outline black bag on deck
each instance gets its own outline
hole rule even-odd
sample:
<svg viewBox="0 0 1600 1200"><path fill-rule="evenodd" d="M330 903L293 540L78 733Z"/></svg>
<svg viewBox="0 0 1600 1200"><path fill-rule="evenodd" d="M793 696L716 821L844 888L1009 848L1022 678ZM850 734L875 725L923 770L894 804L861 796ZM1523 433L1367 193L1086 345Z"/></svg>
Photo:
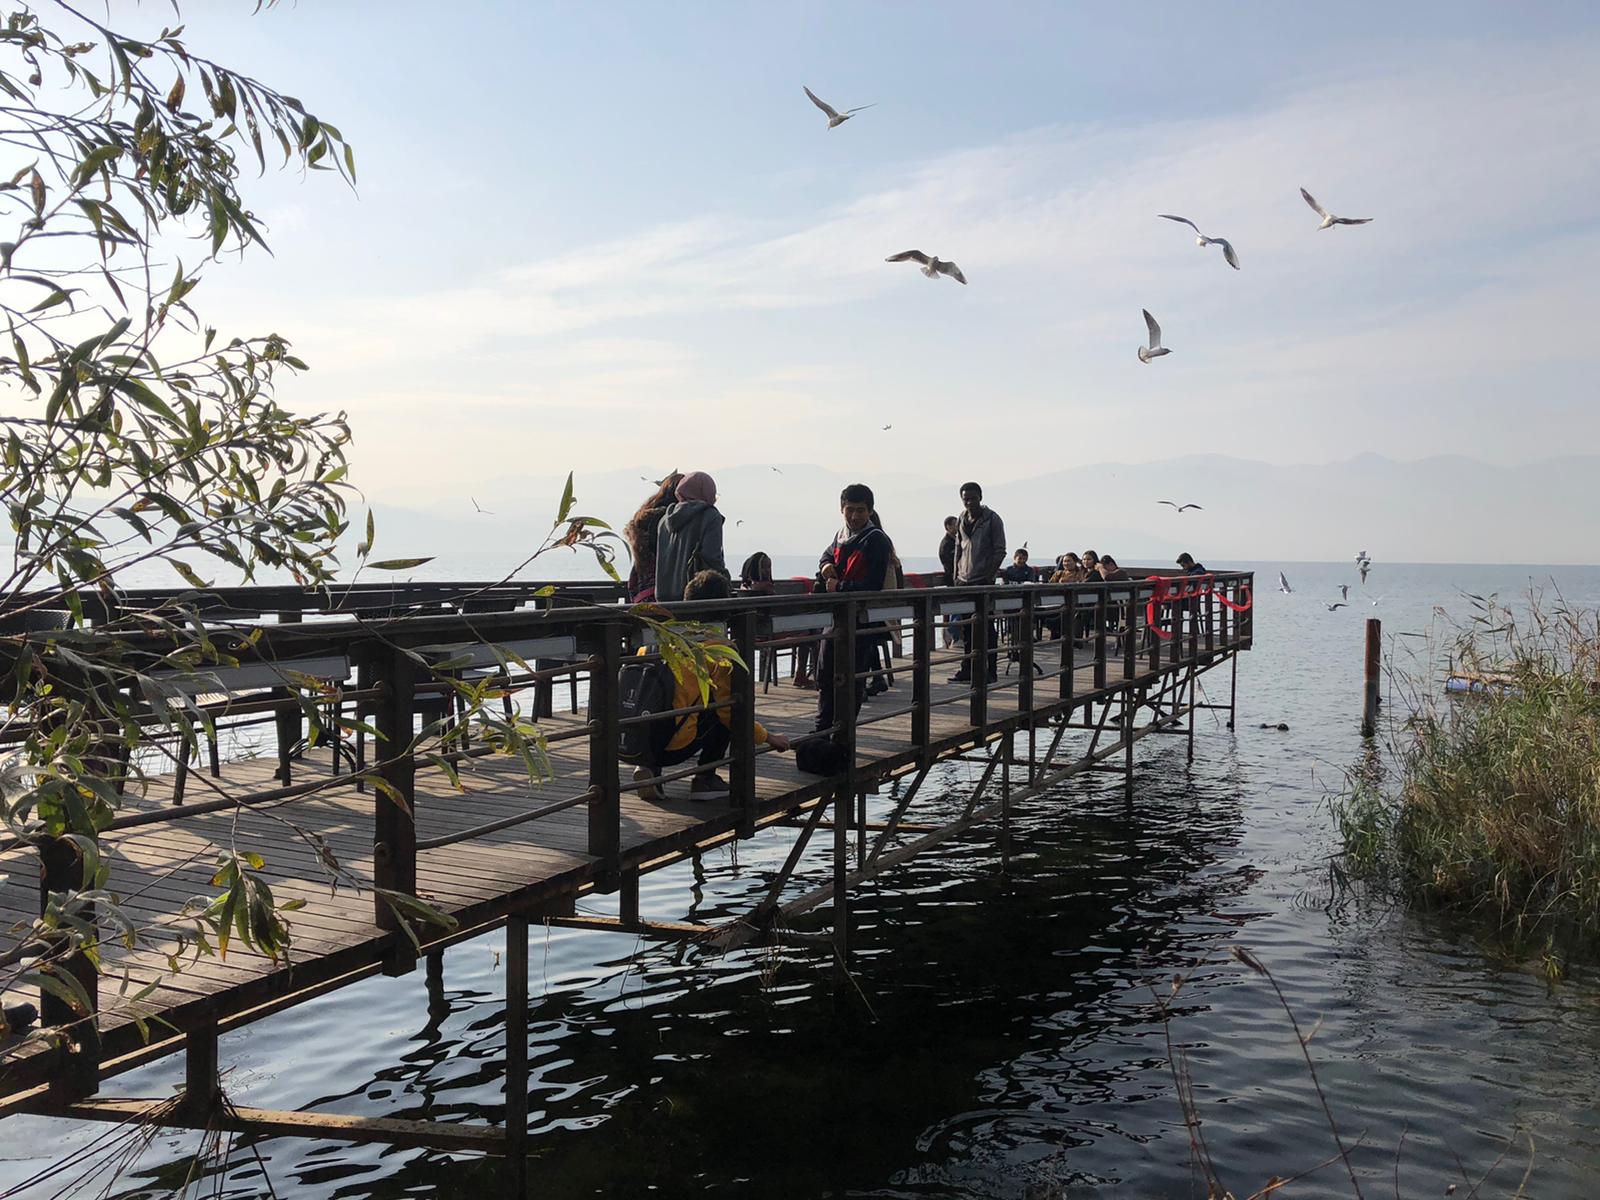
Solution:
<svg viewBox="0 0 1600 1200"><path fill-rule="evenodd" d="M830 776L844 773L848 767L848 755L844 748L828 738L815 738L800 743L795 748L796 767L800 772L823 776Z"/></svg>
<svg viewBox="0 0 1600 1200"><path fill-rule="evenodd" d="M618 674L619 718L624 719L671 711L677 684L671 667L663 661L624 662ZM619 730L619 758L625 762L641 765L651 765L658 762L683 720L667 719L623 725Z"/></svg>

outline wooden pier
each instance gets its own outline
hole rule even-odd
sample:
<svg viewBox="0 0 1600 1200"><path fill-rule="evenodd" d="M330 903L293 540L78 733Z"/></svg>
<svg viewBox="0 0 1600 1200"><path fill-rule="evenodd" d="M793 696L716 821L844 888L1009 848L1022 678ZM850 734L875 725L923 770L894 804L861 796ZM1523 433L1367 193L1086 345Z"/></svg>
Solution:
<svg viewBox="0 0 1600 1200"><path fill-rule="evenodd" d="M134 948L103 940L96 1020L78 1022L58 999L41 997L46 1020L64 1024L62 1043L0 1052L0 1111L486 1151L511 1156L520 1179L526 1160L527 931L530 920L699 941L714 949L762 939L782 917L829 905L832 953L850 953L849 896L857 884L978 824L993 824L998 854L1008 853L1012 809L1084 771L1120 771L1135 803L1134 744L1153 733L1177 734L1192 760L1195 711L1233 708L1238 653L1251 646L1250 573L1218 573L1199 583L1152 576L1123 583L924 589L858 595L783 595L671 606L676 617L720 624L755 672L735 671L728 803L688 801L688 768L664 772L666 800L641 800L630 767L618 763L617 666L650 641L609 584L564 588L552 597L533 586L423 585L328 597L286 588L219 592L207 619L262 632L249 662L189 683L217 708L219 729L246 720L265 730L260 757L228 757L154 777L144 795L129 794L100 847L123 908L143 930ZM507 925L508 1041L506 1125L442 1124L235 1108L219 1093L217 1035L369 975L409 973L420 952L382 891L418 898L451 916L453 928L413 924L431 972L443 946ZM801 830L787 861L749 914L724 926L641 918L639 876L778 825ZM189 898L210 893L218 856L231 845L258 853L277 901L300 900L287 964L239 949L171 970L167 955ZM465 737L382 758L374 746L403 746L451 701L443 670L485 679L508 710L537 715L548 752L549 778L531 781L524 763ZM812 732L817 696L784 679L784 658L826 637L835 641L837 728L821 733L844 747L849 767L828 778L799 773L794 756L756 746L753 720L795 738ZM27 929L48 889L72 885L73 857L18 843L0 851L0 924ZM899 632L906 653L890 662L893 685L852 715L854 640ZM186 1092L160 1101L104 1094L105 1082L133 1067L179 1051L186 1056ZM917 803L931 768L959 757L982 763L959 816L924 817ZM358 715L379 733L295 752L310 702L319 710ZM784 887L806 853L831 855L831 882L797 897ZM970 632L974 683L948 681L963 651L942 648L948 629ZM593 892L619 893L617 918L577 915L576 901ZM370 886L329 888L329 862ZM868 801L883 783L904 777L893 801ZM1001 674L990 684L981 665L993 649ZM1221 667L1221 682L1203 693L1200 680Z"/></svg>

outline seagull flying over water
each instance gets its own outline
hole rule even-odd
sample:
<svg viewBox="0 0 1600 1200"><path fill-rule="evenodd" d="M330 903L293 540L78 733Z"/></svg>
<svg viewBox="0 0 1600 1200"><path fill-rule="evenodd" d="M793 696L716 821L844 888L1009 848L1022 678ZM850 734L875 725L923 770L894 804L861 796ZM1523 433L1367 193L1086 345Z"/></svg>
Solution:
<svg viewBox="0 0 1600 1200"><path fill-rule="evenodd" d="M468 496L476 512L485 515L493 515L492 511L483 509L474 498Z"/></svg>
<svg viewBox="0 0 1600 1200"><path fill-rule="evenodd" d="M1333 612L1340 608L1347 606L1343 601L1339 602L1327 603L1326 607L1329 612Z"/></svg>
<svg viewBox="0 0 1600 1200"><path fill-rule="evenodd" d="M1191 502L1182 504L1178 504L1170 500L1159 500L1157 505L1165 505L1170 506L1180 513L1190 508L1203 511L1203 508L1199 504Z"/></svg>
<svg viewBox="0 0 1600 1200"><path fill-rule="evenodd" d="M892 430L893 426L892 424L887 424L881 427L883 431L887 431Z"/></svg>
<svg viewBox="0 0 1600 1200"><path fill-rule="evenodd" d="M1231 244L1227 239L1219 237L1210 237L1203 234L1194 222L1184 217L1170 214L1157 214L1163 218L1188 225L1196 234L1197 245L1204 247L1213 244L1220 245L1223 249L1223 255L1227 263L1236 270L1240 269L1237 255Z"/></svg>
<svg viewBox="0 0 1600 1200"><path fill-rule="evenodd" d="M1279 586L1279 590L1285 594L1292 594L1293 590L1288 581L1284 573L1280 570L1278 574Z"/></svg>
<svg viewBox="0 0 1600 1200"><path fill-rule="evenodd" d="M1170 350L1161 346L1161 331L1159 325L1147 309L1142 311L1149 332L1148 347L1142 346L1138 348L1138 357L1141 362L1148 363L1154 358L1168 354Z"/></svg>
<svg viewBox="0 0 1600 1200"><path fill-rule="evenodd" d="M1349 586L1341 584L1339 586L1341 593L1341 599L1348 601L1348 596Z"/></svg>
<svg viewBox="0 0 1600 1200"><path fill-rule="evenodd" d="M783 473L780 468L772 465L771 469L773 472L781 474Z"/></svg>
<svg viewBox="0 0 1600 1200"><path fill-rule="evenodd" d="M913 261L922 264L920 268L923 274L931 279L936 279L939 274L945 274L964 285L968 282L955 263L931 256L919 250L909 250L887 257L885 262Z"/></svg>
<svg viewBox="0 0 1600 1200"><path fill-rule="evenodd" d="M803 86L804 92L814 104L828 116L828 129L835 128L851 118L855 113L876 105L870 104L848 109L842 114L814 94L809 88Z"/></svg>
<svg viewBox="0 0 1600 1200"><path fill-rule="evenodd" d="M1307 203L1322 219L1319 229L1327 229L1335 225L1357 225L1371 222L1372 218L1353 218L1339 217L1329 214L1303 186L1299 191Z"/></svg>

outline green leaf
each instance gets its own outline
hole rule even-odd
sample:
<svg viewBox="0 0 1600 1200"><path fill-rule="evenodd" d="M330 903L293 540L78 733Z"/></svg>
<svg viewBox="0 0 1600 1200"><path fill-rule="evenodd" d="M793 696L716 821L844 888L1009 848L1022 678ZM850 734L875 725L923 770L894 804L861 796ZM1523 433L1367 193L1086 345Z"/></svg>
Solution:
<svg viewBox="0 0 1600 1200"><path fill-rule="evenodd" d="M565 485L561 502L555 524L559 525L566 521L573 508L575 502L573 473L569 472Z"/></svg>
<svg viewBox="0 0 1600 1200"><path fill-rule="evenodd" d="M370 569L395 571L410 569L432 561L435 556L383 560L367 564Z"/></svg>

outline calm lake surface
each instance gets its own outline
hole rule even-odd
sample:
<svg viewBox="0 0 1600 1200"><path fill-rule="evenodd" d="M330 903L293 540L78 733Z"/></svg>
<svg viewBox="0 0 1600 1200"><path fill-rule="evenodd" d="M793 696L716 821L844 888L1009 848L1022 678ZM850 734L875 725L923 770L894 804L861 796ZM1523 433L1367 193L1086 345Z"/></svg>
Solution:
<svg viewBox="0 0 1600 1200"><path fill-rule="evenodd" d="M1248 947L1270 966L1305 1028L1321 1021L1311 1053L1368 1195L1394 1195L1397 1145L1401 1195L1439 1196L1467 1170L1473 1183L1511 1146L1478 1195L1512 1196L1536 1146L1529 1196L1593 1196L1600 1163L1600 989L1586 972L1551 987L1537 961L1510 961L1476 930L1357 902L1330 890L1327 794L1357 760L1363 618L1382 616L1386 635L1426 630L1437 604L1465 616L1464 592L1514 597L1554 578L1570 604L1600 605L1600 569L1375 565L1364 597L1352 565L1284 565L1296 593L1275 591L1276 564L1260 564L1255 649L1240 660L1238 731L1201 713L1194 766L1185 768L1181 739L1147 738L1138 748L1137 803L1126 810L1116 777L1078 778L1018 813L1009 873L1003 874L987 827L896 870L858 893L854 990L837 995L826 952L753 950L721 957L618 935L535 930L531 949L534 1193L540 1197L666 1195L1064 1198L1091 1195L1186 1197L1205 1194L1193 1175L1166 1042L1184 1047L1211 1154L1239 1197L1325 1160L1335 1149L1289 1024L1266 982L1227 957L1229 946ZM225 1084L238 1104L431 1119L500 1119L504 983L498 934L446 954L444 1006L430 1009L422 975L367 981L224 1038ZM280 1197L498 1196L505 1178L494 1160L283 1139L257 1145ZM788 848L784 834L707 857L698 890L688 865L646 877L642 905L650 917L719 921L750 907ZM104 1130L18 1117L0 1126L0 1185L12 1185ZM166 1195L182 1180L194 1135L161 1135L111 1195ZM223 1178L207 1178L200 1194L266 1195L255 1157L239 1148ZM163 1096L182 1080L180 1060L122 1077L115 1094ZM1334 1165L1280 1193L1297 1197L1353 1195L1349 1179ZM1169 1028L1154 998L1187 973ZM800 892L827 876L820 853L790 886ZM1351 607L1328 613L1340 582L1351 584ZM1210 676L1210 698L1226 702L1227 673ZM952 803L967 766L946 767ZM797 927L823 929L825 909ZM27 1194L56 1194L62 1179Z"/></svg>

